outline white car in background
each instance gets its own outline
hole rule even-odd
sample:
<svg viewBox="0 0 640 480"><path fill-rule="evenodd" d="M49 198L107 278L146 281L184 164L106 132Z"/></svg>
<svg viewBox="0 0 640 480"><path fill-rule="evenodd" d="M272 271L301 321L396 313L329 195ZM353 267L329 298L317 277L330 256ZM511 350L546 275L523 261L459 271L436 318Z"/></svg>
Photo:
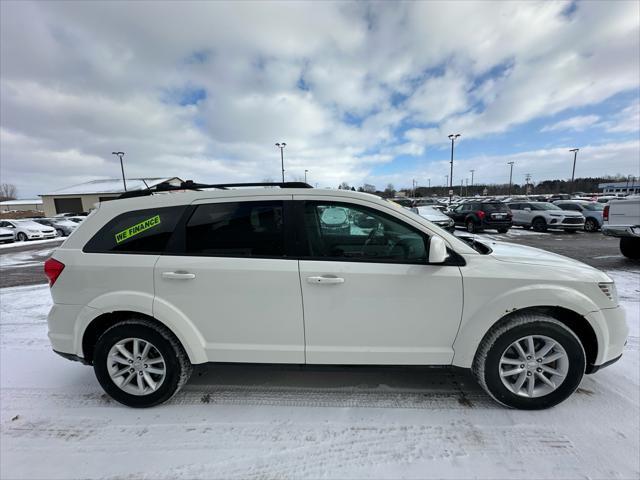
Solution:
<svg viewBox="0 0 640 480"><path fill-rule="evenodd" d="M585 218L580 212L567 210L563 210L554 204L546 202L523 202L520 201L507 203L513 215L513 226L521 226L526 229L532 228L534 231L543 232L549 229L560 229L570 232L574 232L584 229L585 222Z"/></svg>
<svg viewBox="0 0 640 480"><path fill-rule="evenodd" d="M15 235L15 239L19 241L42 239L56 238L57 234L56 230L38 223L32 220L2 220L0 223L0 227L11 229Z"/></svg>
<svg viewBox="0 0 640 480"><path fill-rule="evenodd" d="M620 248L621 252L625 257L636 260L640 258L640 196L631 196L624 198L616 199L612 200L604 207L603 216L604 221L602 231L606 235L620 238Z"/></svg>
<svg viewBox="0 0 640 480"><path fill-rule="evenodd" d="M455 224L452 218L446 215L440 210L432 206L419 206L415 207L412 207L411 210L432 223L442 228L451 232L455 231Z"/></svg>
<svg viewBox="0 0 640 480"><path fill-rule="evenodd" d="M15 234L13 230L8 228L2 227L0 227L0 243L13 243L15 240Z"/></svg>

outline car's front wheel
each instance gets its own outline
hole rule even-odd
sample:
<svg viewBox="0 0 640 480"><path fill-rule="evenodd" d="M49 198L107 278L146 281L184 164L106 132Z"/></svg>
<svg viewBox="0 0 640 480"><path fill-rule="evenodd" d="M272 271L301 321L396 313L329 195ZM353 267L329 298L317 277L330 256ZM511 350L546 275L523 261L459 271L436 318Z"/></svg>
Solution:
<svg viewBox="0 0 640 480"><path fill-rule="evenodd" d="M582 344L576 335L562 323L544 314L529 313L517 316L499 325L486 334L479 347L472 368L473 373L480 384L490 396L503 405L514 408L531 410L548 408L554 406L568 398L579 385L585 371L586 357Z"/></svg>
<svg viewBox="0 0 640 480"><path fill-rule="evenodd" d="M500 228L496 230L498 231L497 232L501 234L507 233L509 230L509 228Z"/></svg>
<svg viewBox="0 0 640 480"><path fill-rule="evenodd" d="M538 217L533 220L531 225L534 231L541 232L543 232L547 230L547 226L546 221L542 218Z"/></svg>
<svg viewBox="0 0 640 480"><path fill-rule="evenodd" d="M475 233L478 229L474 220L470 218L465 222L466 230L470 233Z"/></svg>
<svg viewBox="0 0 640 480"><path fill-rule="evenodd" d="M165 327L145 319L133 319L118 323L105 331L97 341L93 360L96 377L106 392L113 398L124 405L141 408L155 406L168 400L179 391L191 375L192 367L183 348L173 334Z"/></svg>
<svg viewBox="0 0 640 480"><path fill-rule="evenodd" d="M28 240L28 239L27 235L23 232L19 232L16 236L17 240L19 241L23 241L23 242Z"/></svg>

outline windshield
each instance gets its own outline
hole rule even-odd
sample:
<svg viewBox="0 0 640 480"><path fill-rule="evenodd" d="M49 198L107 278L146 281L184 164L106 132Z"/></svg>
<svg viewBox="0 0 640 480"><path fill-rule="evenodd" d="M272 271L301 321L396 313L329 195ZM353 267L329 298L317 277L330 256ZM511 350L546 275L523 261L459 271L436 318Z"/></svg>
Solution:
<svg viewBox="0 0 640 480"><path fill-rule="evenodd" d="M556 205L549 203L542 202L538 203L532 203L531 206L532 210L562 210L557 206Z"/></svg>
<svg viewBox="0 0 640 480"><path fill-rule="evenodd" d="M605 208L603 204L594 202L595 203L590 203L582 205L585 210L594 211L601 211Z"/></svg>

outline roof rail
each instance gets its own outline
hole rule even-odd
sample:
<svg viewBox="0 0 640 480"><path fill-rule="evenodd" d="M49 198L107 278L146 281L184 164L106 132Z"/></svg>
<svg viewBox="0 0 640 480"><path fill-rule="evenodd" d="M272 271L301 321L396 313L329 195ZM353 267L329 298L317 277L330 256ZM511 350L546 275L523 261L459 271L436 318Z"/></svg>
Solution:
<svg viewBox="0 0 640 480"><path fill-rule="evenodd" d="M144 190L127 191L120 195L118 199L146 196L152 195L157 192L163 192L183 190L198 190L215 188L216 189L226 189L236 187L267 187L290 188L314 188L305 182L270 182L248 183L205 184L196 183L191 180L188 180L181 183L179 186L161 183L153 187L148 187Z"/></svg>

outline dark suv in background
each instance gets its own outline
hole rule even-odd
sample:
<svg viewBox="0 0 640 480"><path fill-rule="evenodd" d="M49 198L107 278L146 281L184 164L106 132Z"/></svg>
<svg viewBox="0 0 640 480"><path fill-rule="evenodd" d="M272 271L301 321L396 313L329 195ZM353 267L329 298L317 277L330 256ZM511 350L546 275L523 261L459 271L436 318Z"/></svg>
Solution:
<svg viewBox="0 0 640 480"><path fill-rule="evenodd" d="M505 233L512 227L512 215L508 206L504 203L497 201L471 201L459 205L450 211L446 212L454 221L456 225L464 226L468 232L473 233L487 229L495 229L500 233Z"/></svg>

